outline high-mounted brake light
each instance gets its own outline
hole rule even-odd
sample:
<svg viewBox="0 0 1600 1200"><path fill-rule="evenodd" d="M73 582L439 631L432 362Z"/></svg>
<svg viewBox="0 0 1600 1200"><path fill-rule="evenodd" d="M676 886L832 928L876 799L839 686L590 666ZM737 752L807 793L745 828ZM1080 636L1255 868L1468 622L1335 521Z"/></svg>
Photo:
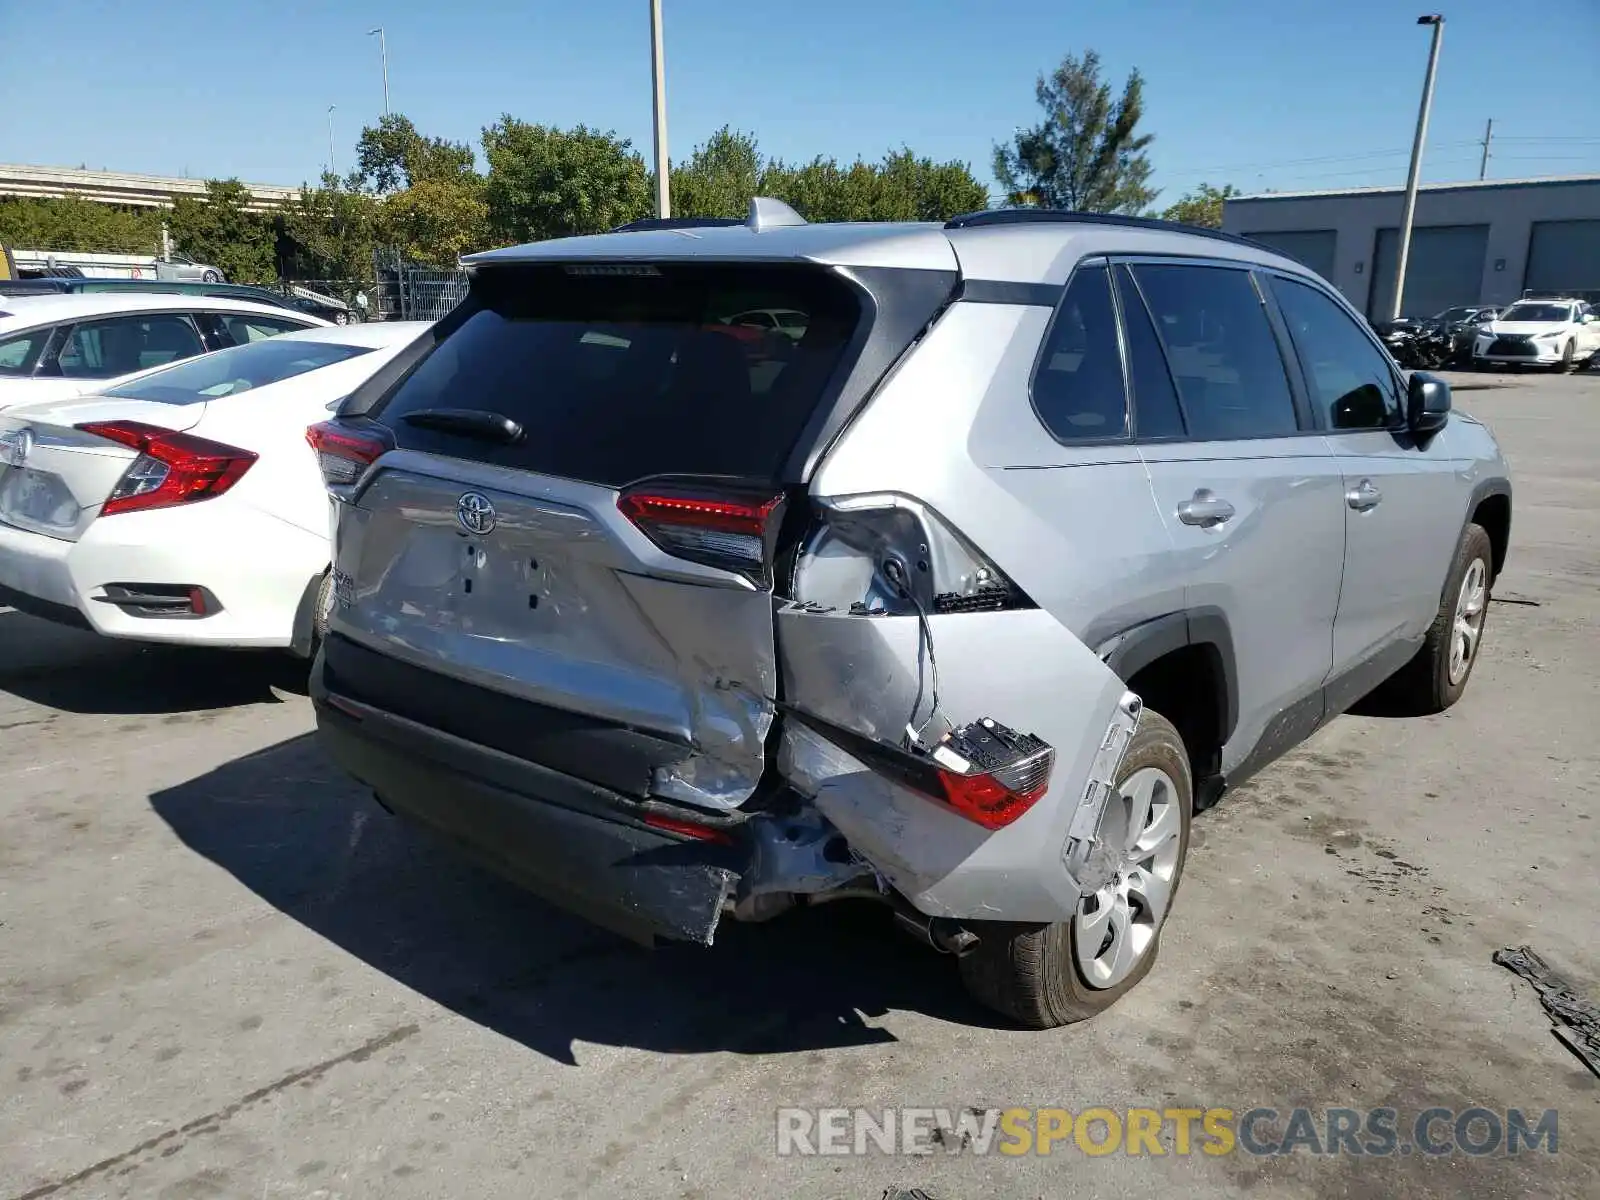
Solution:
<svg viewBox="0 0 1600 1200"><path fill-rule="evenodd" d="M645 486L618 496L618 509L658 547L676 557L746 573L763 573L768 565L769 554L782 504L782 497L751 498Z"/></svg>
<svg viewBox="0 0 1600 1200"><path fill-rule="evenodd" d="M393 447L388 438L381 433L353 428L333 420L310 426L306 432L306 439L316 453L325 484L329 486L345 486L355 483L375 460Z"/></svg>
<svg viewBox="0 0 1600 1200"><path fill-rule="evenodd" d="M136 421L82 423L75 428L137 450L138 455L102 505L101 516L169 507L214 498L227 492L259 458L255 452Z"/></svg>

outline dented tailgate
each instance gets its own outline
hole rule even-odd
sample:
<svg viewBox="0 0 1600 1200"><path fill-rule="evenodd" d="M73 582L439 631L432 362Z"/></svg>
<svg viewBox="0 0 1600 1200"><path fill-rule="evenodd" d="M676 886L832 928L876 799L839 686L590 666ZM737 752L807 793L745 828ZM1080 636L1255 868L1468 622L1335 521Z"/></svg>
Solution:
<svg viewBox="0 0 1600 1200"><path fill-rule="evenodd" d="M716 808L734 807L749 796L761 777L776 685L770 593L729 572L669 558L622 516L613 488L402 451L392 454L338 521L333 634L450 679L433 689L383 682L374 695L384 706L471 740L487 741L505 724L504 749L635 796L658 795ZM330 666L362 661L331 646ZM467 516L485 530L474 533L462 522ZM345 681L347 692L362 691L357 679Z"/></svg>

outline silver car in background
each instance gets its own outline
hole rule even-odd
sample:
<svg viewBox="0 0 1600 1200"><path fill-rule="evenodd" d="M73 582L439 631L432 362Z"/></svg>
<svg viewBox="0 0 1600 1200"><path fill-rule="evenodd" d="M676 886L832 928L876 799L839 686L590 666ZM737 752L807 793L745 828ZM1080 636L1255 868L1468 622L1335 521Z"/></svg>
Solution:
<svg viewBox="0 0 1600 1200"><path fill-rule="evenodd" d="M332 613L311 686L324 746L380 799L553 901L636 938L711 941L721 919L765 920L796 904L855 894L881 897L922 940L954 955L973 994L1021 1024L1047 1027L1101 1012L1149 972L1182 875L1193 813L1380 687L1394 711L1436 712L1459 699L1477 658L1491 586L1506 557L1512 509L1508 471L1487 428L1452 409L1446 383L1401 372L1338 292L1294 261L1248 241L1159 222L1021 210L983 213L941 224L808 225L781 204L754 200L749 220L552 241L475 256L467 301L348 402L315 439L338 507ZM805 318L790 352L774 361L724 321L728 312L786 312Z"/></svg>

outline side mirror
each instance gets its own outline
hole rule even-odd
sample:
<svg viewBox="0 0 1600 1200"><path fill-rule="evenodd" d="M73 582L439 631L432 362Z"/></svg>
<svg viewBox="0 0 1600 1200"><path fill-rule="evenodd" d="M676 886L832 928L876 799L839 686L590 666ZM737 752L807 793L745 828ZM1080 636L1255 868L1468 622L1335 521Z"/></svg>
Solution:
<svg viewBox="0 0 1600 1200"><path fill-rule="evenodd" d="M1431 437L1445 427L1451 410L1451 392L1449 384L1442 379L1426 372L1418 371L1411 374L1408 385L1407 425L1413 435L1419 438Z"/></svg>

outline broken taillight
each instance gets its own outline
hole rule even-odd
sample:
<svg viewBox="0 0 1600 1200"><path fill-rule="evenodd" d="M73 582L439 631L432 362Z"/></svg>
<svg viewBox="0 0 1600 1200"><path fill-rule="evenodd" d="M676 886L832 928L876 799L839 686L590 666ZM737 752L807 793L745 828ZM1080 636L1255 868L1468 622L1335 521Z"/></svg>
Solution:
<svg viewBox="0 0 1600 1200"><path fill-rule="evenodd" d="M139 453L102 505L101 516L169 507L214 498L227 492L259 458L255 452L137 421L87 422L75 428L133 449Z"/></svg>
<svg viewBox="0 0 1600 1200"><path fill-rule="evenodd" d="M342 487L356 483L374 461L393 447L392 440L383 427L357 428L333 420L310 426L306 432L306 439L316 453L325 484L329 487Z"/></svg>
<svg viewBox="0 0 1600 1200"><path fill-rule="evenodd" d="M731 570L758 580L766 575L782 505L782 496L740 495L718 491L663 487L646 484L623 492L617 502L619 510L654 544L674 557Z"/></svg>
<svg viewBox="0 0 1600 1200"><path fill-rule="evenodd" d="M1019 733L987 717L947 733L927 754L936 765L944 799L960 814L992 831L1014 823L1047 792L1055 760L1055 749L1033 734Z"/></svg>

